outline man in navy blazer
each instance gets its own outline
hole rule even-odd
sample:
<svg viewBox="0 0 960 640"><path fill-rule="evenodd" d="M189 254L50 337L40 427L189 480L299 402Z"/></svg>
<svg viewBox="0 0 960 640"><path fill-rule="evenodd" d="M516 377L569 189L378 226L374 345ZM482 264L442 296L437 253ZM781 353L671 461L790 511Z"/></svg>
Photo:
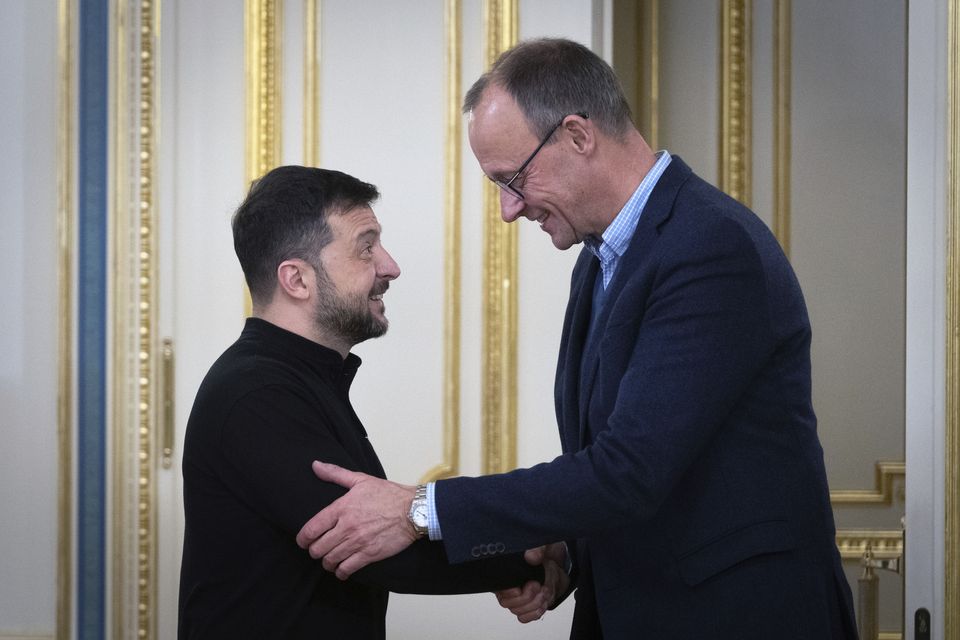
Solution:
<svg viewBox="0 0 960 640"><path fill-rule="evenodd" d="M775 238L753 213L695 175L679 157L651 150L632 123L626 100L610 67L585 47L563 39L526 41L507 52L474 85L465 97L471 147L484 173L500 186L502 218L509 223L522 217L539 223L558 249L585 244L574 269L556 373L555 403L563 454L550 462L500 475L442 480L416 490L323 464L313 465L318 477L352 488L348 494L307 522L297 541L342 578L374 560L397 553L426 529L432 539L442 539L451 563L565 541L527 554L531 561L570 554L571 576L498 594L501 602L523 621L537 618L575 587L577 601L571 638L819 640L856 637L851 594L840 563L822 453L811 402L810 326L799 283Z"/></svg>

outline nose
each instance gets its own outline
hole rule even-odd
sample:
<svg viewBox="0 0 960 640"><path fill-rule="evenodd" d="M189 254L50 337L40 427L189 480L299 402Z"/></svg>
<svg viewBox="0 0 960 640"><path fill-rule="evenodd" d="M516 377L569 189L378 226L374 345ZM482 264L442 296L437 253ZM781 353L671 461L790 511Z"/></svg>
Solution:
<svg viewBox="0 0 960 640"><path fill-rule="evenodd" d="M509 193L502 189L499 190L500 200L501 217L504 222L510 223L516 220L521 214L524 208L524 201Z"/></svg>
<svg viewBox="0 0 960 640"><path fill-rule="evenodd" d="M390 280L394 280L400 276L400 269L398 265L389 253L381 247L380 256L377 263L377 276L382 279Z"/></svg>

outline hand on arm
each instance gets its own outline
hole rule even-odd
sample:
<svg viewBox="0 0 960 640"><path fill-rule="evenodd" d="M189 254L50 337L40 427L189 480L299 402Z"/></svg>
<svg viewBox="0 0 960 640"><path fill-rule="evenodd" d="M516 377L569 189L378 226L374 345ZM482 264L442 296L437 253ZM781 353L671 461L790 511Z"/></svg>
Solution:
<svg viewBox="0 0 960 640"><path fill-rule="evenodd" d="M566 550L563 543L555 543L529 550L523 555L530 565L544 565L544 582L529 581L523 586L496 592L496 596L500 605L516 615L521 624L540 619L558 596L567 592L570 578L565 569L566 561Z"/></svg>
<svg viewBox="0 0 960 640"><path fill-rule="evenodd" d="M315 461L312 466L317 478L350 489L347 493L318 513L302 527L297 536L297 545L308 550L312 558L321 559L326 570L335 572L338 578L344 580L357 570L371 563L395 555L416 540L417 536L407 516L416 488L380 479L361 473L349 471L338 466Z"/></svg>

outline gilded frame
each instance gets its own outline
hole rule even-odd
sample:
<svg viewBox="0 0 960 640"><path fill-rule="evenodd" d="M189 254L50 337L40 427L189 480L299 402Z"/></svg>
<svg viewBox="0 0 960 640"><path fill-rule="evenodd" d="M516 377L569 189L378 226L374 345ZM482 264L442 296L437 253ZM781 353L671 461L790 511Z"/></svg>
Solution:
<svg viewBox="0 0 960 640"><path fill-rule="evenodd" d="M255 180L279 164L281 156L282 113L281 96L281 56L280 39L282 35L282 0L244 0L245 126L245 179L248 186ZM244 315L252 315L252 303L248 290L244 284ZM309 115L313 124L318 123L318 101L313 103L313 109ZM319 153L318 147L312 142L303 151ZM309 62L305 68L316 72L318 67ZM311 26L307 24L307 34L311 34ZM311 126L305 121L305 131ZM315 38L311 44L318 44ZM316 77L307 75L316 81Z"/></svg>
<svg viewBox="0 0 960 640"><path fill-rule="evenodd" d="M720 14L720 94L719 161L718 165L719 187L725 192L749 207L751 203L752 145L752 0L722 0Z"/></svg>
<svg viewBox="0 0 960 640"><path fill-rule="evenodd" d="M115 636L155 637L157 632L157 557L156 448L162 408L159 398L158 279L158 247L155 193L158 108L156 75L159 34L160 0L114 0L114 33L113 146L111 168L113 191L109 215L112 275L112 370L110 382L113 395L111 411L112 493L113 514L111 576L112 628Z"/></svg>
<svg viewBox="0 0 960 640"><path fill-rule="evenodd" d="M483 397L482 420L482 471L486 474L506 471L516 467L517 405L517 373L518 235L515 225L505 225L500 218L498 188L486 180L483 189L484 248L483 365L482 392ZM519 28L519 0L484 0L485 44L485 64L488 69L500 53L517 43Z"/></svg>
<svg viewBox="0 0 960 640"><path fill-rule="evenodd" d="M446 0L444 5L445 15L445 51L446 73L445 137L444 142L445 164L444 215L444 336L442 418L443 432L442 437L443 460L420 477L423 483L457 475L459 471L461 310L460 299L461 272L460 249L461 244L462 154L462 119L460 111L462 45L462 0Z"/></svg>
<svg viewBox="0 0 960 640"><path fill-rule="evenodd" d="M320 166L320 107L321 63L322 7L321 0L304 0L305 24L304 42L303 115L303 161L305 166Z"/></svg>
<svg viewBox="0 0 960 640"><path fill-rule="evenodd" d="M772 226L775 235L788 259L791 252L791 193L790 189L791 161L791 91L792 87L791 28L792 0L776 0L774 7L774 169Z"/></svg>
<svg viewBox="0 0 960 640"><path fill-rule="evenodd" d="M948 19L947 115L948 119L947 248L946 283L946 360L944 476L945 485L944 616L944 640L960 640L960 468L960 369L960 238L960 122L960 79L957 74L960 63L960 0L949 0Z"/></svg>
<svg viewBox="0 0 960 640"><path fill-rule="evenodd" d="M639 59L636 66L634 103L638 106L636 116L638 127L649 145L656 152L659 148L659 106L660 84L660 0L643 0L637 4L635 24L635 41L638 45Z"/></svg>
<svg viewBox="0 0 960 640"><path fill-rule="evenodd" d="M279 44L282 36L281 26L282 0L245 0L244 8L246 99L246 158L245 171L248 184L278 165L281 157L281 52Z"/></svg>

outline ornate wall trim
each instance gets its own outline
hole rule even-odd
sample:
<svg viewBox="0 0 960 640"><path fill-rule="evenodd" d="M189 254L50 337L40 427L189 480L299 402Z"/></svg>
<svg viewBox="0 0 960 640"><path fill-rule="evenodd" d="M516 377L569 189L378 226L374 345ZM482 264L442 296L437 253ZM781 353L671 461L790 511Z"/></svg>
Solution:
<svg viewBox="0 0 960 640"><path fill-rule="evenodd" d="M132 219L136 214L129 206L136 186L131 180L132 168L135 164L136 143L132 133L136 117L137 95L128 77L137 70L137 61L133 59L137 46L131 39L136 37L128 10L128 0L113 0L111 4L114 15L112 128L113 149L110 180L114 190L109 216L111 247L111 283L110 322L112 326L111 409L111 448L110 452L112 517L108 519L112 529L110 563L111 635L121 637L133 633L131 618L132 603L137 597L136 571L131 564L136 555L138 536L134 527L136 519L134 501L136 490L130 479L139 473L133 447L136 441L137 413L134 403L137 397L135 349L136 337L132 332L136 322L137 287L133 278L134 265L137 261Z"/></svg>
<svg viewBox="0 0 960 640"><path fill-rule="evenodd" d="M895 496L894 484L896 479L901 479L905 477L905 462L897 462L878 461L875 465L875 488L871 490L843 490L831 491L830 496L832 505L851 505L882 504L891 505Z"/></svg>
<svg viewBox="0 0 960 640"><path fill-rule="evenodd" d="M483 191L484 231L484 267L483 350L482 469L484 474L510 470L516 466L517 393L517 266L518 250L516 226L504 224L500 217L498 187L485 179ZM489 68L499 54L515 44L518 38L518 0L485 0L485 68Z"/></svg>
<svg viewBox="0 0 960 640"><path fill-rule="evenodd" d="M636 79L634 102L637 106L636 118L638 127L650 147L656 152L659 148L659 77L660 55L660 0L643 0L637 4L635 24L635 39L638 57L636 68Z"/></svg>
<svg viewBox="0 0 960 640"><path fill-rule="evenodd" d="M155 162L157 114L155 64L160 0L139 0L139 71L137 81L140 93L138 138L139 164L136 170L139 190L138 269L139 306L138 311L138 416L137 460L139 465L137 493L137 638L156 637L157 579L156 569L157 553L156 532L157 514L155 478L156 458L154 453L157 427L161 409L158 394L158 355L159 347L157 301L157 246L154 189L156 183Z"/></svg>
<svg viewBox="0 0 960 640"><path fill-rule="evenodd" d="M747 206L751 206L752 140L752 46L752 0L722 0L720 23L721 54L720 59L720 94L719 187L728 194Z"/></svg>
<svg viewBox="0 0 960 640"><path fill-rule="evenodd" d="M111 591L113 636L118 637L156 638L157 576L157 546L156 459L157 427L160 423L157 291L158 265L154 189L157 115L156 72L159 0L115 0L115 63L114 150L111 170L114 192L111 210L113 365L110 385L113 389L111 441L113 480Z"/></svg>
<svg viewBox="0 0 960 640"><path fill-rule="evenodd" d="M461 273L460 249L461 245L462 117L460 110L462 41L462 0L445 0L445 54L447 75L446 86L445 177L444 302L443 429L443 461L422 476L421 482L428 482L457 475L459 471L461 312L460 297Z"/></svg>
<svg viewBox="0 0 960 640"><path fill-rule="evenodd" d="M789 259L791 250L791 134L791 96L792 84L791 27L792 0L777 0L774 7L774 172L773 199L773 231Z"/></svg>
<svg viewBox="0 0 960 640"><path fill-rule="evenodd" d="M245 0L244 8L245 86L245 187L279 164L281 156L281 79L280 75L282 0ZM252 315L252 304L248 289L244 285L244 316ZM304 149L305 154L311 146Z"/></svg>
<svg viewBox="0 0 960 640"><path fill-rule="evenodd" d="M58 0L58 71L59 93L58 116L58 209L57 216L58 250L58 379L57 434L58 451L57 508L56 616L55 633L57 640L67 640L72 637L73 528L72 524L73 500L74 368L74 271L76 231L74 152L76 140L74 122L76 110L75 75L76 53L74 35L76 0Z"/></svg>
<svg viewBox="0 0 960 640"><path fill-rule="evenodd" d="M945 485L945 537L944 634L945 640L960 640L960 236L960 143L960 79L957 74L960 63L960 0L950 0L948 7L948 125L949 129L948 168L947 262L946 285L946 364Z"/></svg>
<svg viewBox="0 0 960 640"><path fill-rule="evenodd" d="M248 184L279 164L281 156L281 50L279 45L281 34L282 0L245 0L245 54L246 88L246 175Z"/></svg>
<svg viewBox="0 0 960 640"><path fill-rule="evenodd" d="M305 20L304 55L303 139L304 166L320 166L320 102L321 68L322 0L304 0Z"/></svg>
<svg viewBox="0 0 960 640"><path fill-rule="evenodd" d="M869 545L873 556L878 559L891 559L903 557L904 537L902 530L837 530L836 535L837 545L843 560L860 560Z"/></svg>

